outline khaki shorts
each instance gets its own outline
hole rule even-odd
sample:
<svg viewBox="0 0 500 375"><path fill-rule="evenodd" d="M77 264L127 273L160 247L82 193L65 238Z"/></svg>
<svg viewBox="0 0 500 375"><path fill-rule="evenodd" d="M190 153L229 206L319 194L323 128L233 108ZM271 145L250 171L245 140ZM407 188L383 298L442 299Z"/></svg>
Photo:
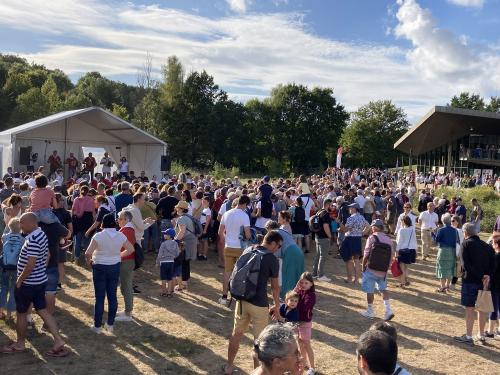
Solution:
<svg viewBox="0 0 500 375"><path fill-rule="evenodd" d="M232 272L237 261L241 255L243 251L239 248L233 248L225 247L224 250L224 266L225 272Z"/></svg>
<svg viewBox="0 0 500 375"><path fill-rule="evenodd" d="M241 333L247 333L250 323L252 323L252 332L255 340L269 323L269 308L256 306L246 301L237 301L235 309L234 322L233 334L238 332Z"/></svg>

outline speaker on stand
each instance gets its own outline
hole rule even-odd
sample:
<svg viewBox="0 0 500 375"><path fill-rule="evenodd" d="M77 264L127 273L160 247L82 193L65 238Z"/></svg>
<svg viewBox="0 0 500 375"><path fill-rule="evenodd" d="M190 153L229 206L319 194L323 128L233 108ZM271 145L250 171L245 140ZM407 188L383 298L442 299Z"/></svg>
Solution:
<svg viewBox="0 0 500 375"><path fill-rule="evenodd" d="M169 172L171 168L171 160L169 155L162 155L161 158L161 166L160 170L163 172Z"/></svg>

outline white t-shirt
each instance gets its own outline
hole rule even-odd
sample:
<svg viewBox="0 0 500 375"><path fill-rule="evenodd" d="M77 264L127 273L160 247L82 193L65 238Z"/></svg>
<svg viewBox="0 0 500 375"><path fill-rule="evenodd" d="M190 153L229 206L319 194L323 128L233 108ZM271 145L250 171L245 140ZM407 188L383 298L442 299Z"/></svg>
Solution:
<svg viewBox="0 0 500 375"><path fill-rule="evenodd" d="M305 196L301 196L301 197L303 204L302 208L303 207L305 211L305 219L307 222L310 218L311 209L313 208L314 204L313 198Z"/></svg>
<svg viewBox="0 0 500 375"><path fill-rule="evenodd" d="M119 169L120 173L128 173L129 165L127 161L123 162L121 162L119 166Z"/></svg>
<svg viewBox="0 0 500 375"><path fill-rule="evenodd" d="M419 216L418 220L421 225L421 229L433 229L437 228L438 216L435 212L430 213L429 211L423 211Z"/></svg>
<svg viewBox="0 0 500 375"><path fill-rule="evenodd" d="M221 206L218 212L218 215L222 215L221 216L225 214L228 210L226 209L228 205L230 208L232 203L231 204L226 200Z"/></svg>
<svg viewBox="0 0 500 375"><path fill-rule="evenodd" d="M365 197L361 195L358 195L354 198L354 202L358 204L361 209L363 209L366 201Z"/></svg>
<svg viewBox="0 0 500 375"><path fill-rule="evenodd" d="M122 233L115 230L115 229L110 228L108 229L104 229L100 232L95 234L92 238L98 245L92 256L92 259L95 264L112 265L121 262L121 249L127 240L127 237Z"/></svg>
<svg viewBox="0 0 500 375"><path fill-rule="evenodd" d="M102 166L102 172L105 173L111 172L111 166L109 166L109 163L112 162L111 158L109 157L103 157L100 162L100 163Z"/></svg>
<svg viewBox="0 0 500 375"><path fill-rule="evenodd" d="M250 227L250 220L248 214L242 210L238 208L234 208L224 213L221 220L221 225L225 225L225 246L232 248L240 248L240 237L241 227Z"/></svg>
<svg viewBox="0 0 500 375"><path fill-rule="evenodd" d="M201 225L206 224L207 220L207 217L209 217L213 214L212 213L210 209L211 208L204 208L201 215L200 220Z"/></svg>
<svg viewBox="0 0 500 375"><path fill-rule="evenodd" d="M255 227L265 229L265 226L269 220L272 220L269 218L264 218L261 216L256 219ZM259 201L256 206L257 209L261 209L261 202Z"/></svg>

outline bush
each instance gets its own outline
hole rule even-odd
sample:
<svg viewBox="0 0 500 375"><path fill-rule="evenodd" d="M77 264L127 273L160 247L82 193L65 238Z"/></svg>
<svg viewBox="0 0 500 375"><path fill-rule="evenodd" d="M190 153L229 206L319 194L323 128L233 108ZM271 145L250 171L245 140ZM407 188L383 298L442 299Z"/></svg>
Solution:
<svg viewBox="0 0 500 375"><path fill-rule="evenodd" d="M181 164L180 162L176 161L172 161L170 172L171 176L172 175L178 176L180 173L184 173L189 172L193 175L197 175L200 174L200 173L191 168L189 168Z"/></svg>
<svg viewBox="0 0 500 375"><path fill-rule="evenodd" d="M470 217L470 213L472 209L471 200L472 198L476 198L484 212L484 217L481 223L481 227L482 231L491 233L495 224L497 215L500 215L500 200L498 195L491 187L483 186L477 186L473 188L460 188L444 187L436 190L435 195L439 197L444 193L447 197L449 199L454 196L460 196L467 210L467 216Z"/></svg>
<svg viewBox="0 0 500 375"><path fill-rule="evenodd" d="M209 174L213 176L218 180L224 179L227 178L232 178L240 175L240 171L239 168L235 167L229 168L224 167L223 165L219 163L215 163L213 169Z"/></svg>

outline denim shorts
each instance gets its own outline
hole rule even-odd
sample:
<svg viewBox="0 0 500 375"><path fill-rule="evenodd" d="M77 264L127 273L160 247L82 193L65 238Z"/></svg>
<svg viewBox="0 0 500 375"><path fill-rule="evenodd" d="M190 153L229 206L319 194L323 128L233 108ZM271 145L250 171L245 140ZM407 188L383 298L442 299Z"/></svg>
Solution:
<svg viewBox="0 0 500 375"><path fill-rule="evenodd" d="M173 279L174 275L174 263L173 261L171 262L162 262L160 265L160 277L162 281L170 281Z"/></svg>
<svg viewBox="0 0 500 375"><path fill-rule="evenodd" d="M483 285L482 284L470 283L464 283L462 284L461 293L461 305L465 307L475 307L476 302L478 294L478 291L483 289Z"/></svg>
<svg viewBox="0 0 500 375"><path fill-rule="evenodd" d="M47 268L47 276L48 280L46 284L46 287L45 292L51 294L55 294L57 291L57 285L59 282L59 272L57 267L50 267L52 268Z"/></svg>
<svg viewBox="0 0 500 375"><path fill-rule="evenodd" d="M16 312L22 314L27 313L31 303L37 311L46 309L46 305L45 294L46 282L38 285L29 285L23 284L20 288L16 288L15 290Z"/></svg>
<svg viewBox="0 0 500 375"><path fill-rule="evenodd" d="M381 292L387 290L387 284L386 277L381 277L377 276L370 271L368 270L363 272L362 281L362 291L366 293L373 294L375 291L375 285L377 288L377 290Z"/></svg>

